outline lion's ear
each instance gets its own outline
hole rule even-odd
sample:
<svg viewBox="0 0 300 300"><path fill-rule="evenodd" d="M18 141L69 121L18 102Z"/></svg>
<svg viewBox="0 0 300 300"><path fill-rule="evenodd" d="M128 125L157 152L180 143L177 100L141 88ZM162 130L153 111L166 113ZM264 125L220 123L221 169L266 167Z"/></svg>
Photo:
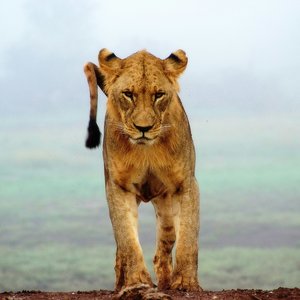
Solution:
<svg viewBox="0 0 300 300"><path fill-rule="evenodd" d="M164 68L167 75L171 76L176 79L177 78L179 77L181 73L185 70L188 60L188 59L184 51L182 50L177 50L177 51L170 54L170 56L163 60Z"/></svg>
<svg viewBox="0 0 300 300"><path fill-rule="evenodd" d="M105 49L100 50L98 57L99 64L100 68L106 76L107 75L114 75L121 67L121 63L122 59L118 58L115 54L107 49L103 48Z"/></svg>

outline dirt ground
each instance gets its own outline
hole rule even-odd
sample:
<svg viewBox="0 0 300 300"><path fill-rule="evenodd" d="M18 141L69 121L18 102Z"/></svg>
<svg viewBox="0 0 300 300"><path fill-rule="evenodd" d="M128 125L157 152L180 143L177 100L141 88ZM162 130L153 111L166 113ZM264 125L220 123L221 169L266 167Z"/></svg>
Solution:
<svg viewBox="0 0 300 300"><path fill-rule="evenodd" d="M255 300L272 299L300 299L300 289L298 288L291 289L285 288L280 288L271 291L257 290L228 290L213 292L212 291L194 292L186 293L188 292L170 291L159 292L154 291L136 290L136 291L119 295L111 291L102 290L87 292L70 292L66 293L62 292L51 292L29 291L25 291L14 293L10 292L2 293L0 295L0 300L27 300L32 299L43 300L48 299L55 300L59 299L60 300L87 300L92 299L97 300L120 299L142 300L157 299L172 299L176 300L185 299L199 299L203 300L214 299L231 299L233 300L240 299L244 300L249 299Z"/></svg>

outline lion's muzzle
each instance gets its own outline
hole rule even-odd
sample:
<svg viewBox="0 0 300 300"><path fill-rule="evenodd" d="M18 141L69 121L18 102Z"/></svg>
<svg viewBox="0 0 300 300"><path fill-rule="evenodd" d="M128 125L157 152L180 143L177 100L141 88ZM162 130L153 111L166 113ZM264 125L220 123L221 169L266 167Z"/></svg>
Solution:
<svg viewBox="0 0 300 300"><path fill-rule="evenodd" d="M153 125L147 126L139 126L135 124L134 125L136 129L137 129L144 134L145 133L152 129L153 127Z"/></svg>

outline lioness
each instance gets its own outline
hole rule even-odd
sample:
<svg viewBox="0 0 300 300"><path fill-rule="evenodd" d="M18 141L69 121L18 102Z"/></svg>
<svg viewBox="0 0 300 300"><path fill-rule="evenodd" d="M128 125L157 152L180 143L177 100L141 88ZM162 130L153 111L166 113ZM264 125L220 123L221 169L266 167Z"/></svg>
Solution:
<svg viewBox="0 0 300 300"><path fill-rule="evenodd" d="M84 67L90 91L90 117L86 147L91 148L99 146L101 134L96 123L97 107L97 84L107 97L107 105L103 151L107 199L117 247L115 268L116 278L116 291L140 284L154 286L145 263L138 236L138 207L141 202L151 202L155 209L157 225L157 234L156 251L153 262L159 289L177 289L189 291L199 290L197 270L198 264L199 202L199 192L195 176L195 153L188 119L177 93L179 89L177 78L185 70L188 60L184 51L179 50L162 60L145 51L138 52L124 59L119 58L107 49L103 49L98 53L99 67L89 62ZM172 261L172 250L176 241L176 250L174 267Z"/></svg>

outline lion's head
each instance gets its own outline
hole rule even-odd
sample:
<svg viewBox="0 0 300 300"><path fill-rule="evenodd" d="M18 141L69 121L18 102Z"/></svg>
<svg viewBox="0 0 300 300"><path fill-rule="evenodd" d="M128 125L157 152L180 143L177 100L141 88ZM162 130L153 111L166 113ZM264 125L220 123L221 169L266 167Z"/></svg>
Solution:
<svg viewBox="0 0 300 300"><path fill-rule="evenodd" d="M177 80L180 74L185 70L187 63L187 58L184 51L180 50L173 53L167 58L162 60L145 51L138 52L124 59L120 59L113 53L103 48L99 53L99 62L101 74L103 75L104 83L101 88L108 98L107 107L107 114L111 123L107 126L116 126L123 136L127 136L132 144L153 144L169 125L165 118L168 113L168 109L174 102L178 101L177 97L178 87Z"/></svg>

